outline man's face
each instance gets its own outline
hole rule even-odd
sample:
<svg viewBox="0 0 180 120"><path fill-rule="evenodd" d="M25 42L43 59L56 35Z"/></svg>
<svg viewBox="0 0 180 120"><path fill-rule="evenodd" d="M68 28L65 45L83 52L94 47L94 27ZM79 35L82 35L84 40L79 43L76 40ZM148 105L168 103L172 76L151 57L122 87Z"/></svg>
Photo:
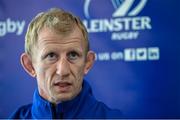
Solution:
<svg viewBox="0 0 180 120"><path fill-rule="evenodd" d="M33 50L35 50L33 58L33 66L36 74L39 92L42 97L54 103L56 103L73 99L81 90L82 86L83 77L85 73L86 60L84 59L86 58L85 51L85 45L83 36L79 28L76 26L74 30L72 32L65 36L54 31L48 28L43 28L40 32L39 34L37 48Z"/></svg>

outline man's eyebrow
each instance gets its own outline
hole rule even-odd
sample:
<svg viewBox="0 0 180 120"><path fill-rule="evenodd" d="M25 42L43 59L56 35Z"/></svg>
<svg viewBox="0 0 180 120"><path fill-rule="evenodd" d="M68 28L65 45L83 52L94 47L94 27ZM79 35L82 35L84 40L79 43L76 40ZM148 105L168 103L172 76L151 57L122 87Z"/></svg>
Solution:
<svg viewBox="0 0 180 120"><path fill-rule="evenodd" d="M78 47L72 47L68 49L71 51L83 52L83 49L82 49Z"/></svg>

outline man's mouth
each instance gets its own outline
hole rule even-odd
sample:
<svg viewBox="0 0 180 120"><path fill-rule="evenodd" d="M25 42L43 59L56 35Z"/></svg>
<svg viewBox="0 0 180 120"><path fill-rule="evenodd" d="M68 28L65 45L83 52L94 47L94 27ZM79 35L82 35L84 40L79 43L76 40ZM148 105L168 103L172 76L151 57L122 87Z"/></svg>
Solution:
<svg viewBox="0 0 180 120"><path fill-rule="evenodd" d="M54 85L56 90L59 92L68 92L70 89L72 85L71 83L67 82L56 82Z"/></svg>

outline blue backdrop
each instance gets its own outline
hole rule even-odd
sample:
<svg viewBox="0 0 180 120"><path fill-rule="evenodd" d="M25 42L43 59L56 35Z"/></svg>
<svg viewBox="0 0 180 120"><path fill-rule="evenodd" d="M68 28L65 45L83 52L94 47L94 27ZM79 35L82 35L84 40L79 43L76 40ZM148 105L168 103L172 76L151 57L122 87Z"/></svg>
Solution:
<svg viewBox="0 0 180 120"><path fill-rule="evenodd" d="M81 18L89 31L89 36L91 47L96 53L96 61L94 67L85 78L91 85L93 89L93 92L98 100L102 101L112 108L118 108L129 118L180 118L180 56L179 52L180 36L180 0L75 0L18 0L14 1L10 0L0 0L0 118L7 118L18 106L31 102L33 93L36 86L36 80L30 77L23 69L20 64L19 58L24 49L24 38L28 23L37 13L41 12L53 7L62 8L73 13Z"/></svg>

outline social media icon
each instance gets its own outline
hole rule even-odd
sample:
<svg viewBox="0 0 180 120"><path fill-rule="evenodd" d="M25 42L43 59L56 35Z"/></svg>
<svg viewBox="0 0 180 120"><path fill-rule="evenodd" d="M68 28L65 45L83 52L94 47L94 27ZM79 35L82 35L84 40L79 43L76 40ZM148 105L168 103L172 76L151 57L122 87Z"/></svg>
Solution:
<svg viewBox="0 0 180 120"><path fill-rule="evenodd" d="M152 48L148 48L148 59L151 60L159 60L160 56L159 49L158 47L150 47Z"/></svg>
<svg viewBox="0 0 180 120"><path fill-rule="evenodd" d="M147 49L145 48L137 48L136 51L136 59L139 61L147 60Z"/></svg>
<svg viewBox="0 0 180 120"><path fill-rule="evenodd" d="M124 50L124 60L127 61L135 61L136 57L135 49L129 48L125 49Z"/></svg>

